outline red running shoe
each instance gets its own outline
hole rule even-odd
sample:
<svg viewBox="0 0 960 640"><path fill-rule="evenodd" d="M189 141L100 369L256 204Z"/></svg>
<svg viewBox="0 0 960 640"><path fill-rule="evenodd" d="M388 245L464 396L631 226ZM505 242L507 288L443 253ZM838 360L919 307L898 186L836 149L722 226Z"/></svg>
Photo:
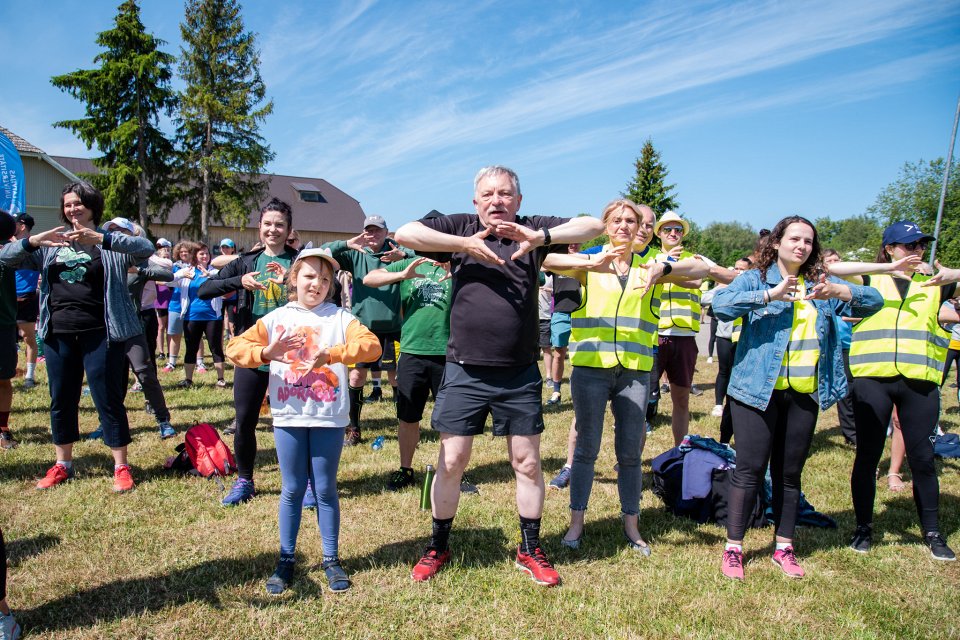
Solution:
<svg viewBox="0 0 960 640"><path fill-rule="evenodd" d="M450 561L451 555L449 549L442 552L437 551L436 549L428 548L415 566L412 571L411 576L414 581L426 581L434 577L445 564Z"/></svg>
<svg viewBox="0 0 960 640"><path fill-rule="evenodd" d="M551 587L559 585L561 581L559 575L547 558L541 548L537 547L531 554L523 553L518 545L516 563L517 568L531 577L533 581L540 585Z"/></svg>
<svg viewBox="0 0 960 640"><path fill-rule="evenodd" d="M743 559L742 551L733 548L724 550L722 558L721 567L722 574L726 577L737 580L744 580Z"/></svg>
<svg viewBox="0 0 960 640"><path fill-rule="evenodd" d="M128 492L134 488L134 481L132 477L129 465L124 464L115 469L114 484L114 491L118 493Z"/></svg>
<svg viewBox="0 0 960 640"><path fill-rule="evenodd" d="M36 484L36 489L40 490L44 490L60 484L64 482L72 479L74 475L72 467L69 469L62 464L56 463L49 469L44 477Z"/></svg>
<svg viewBox="0 0 960 640"><path fill-rule="evenodd" d="M788 577L798 579L804 577L805 573L797 560L792 546L789 546L784 549L775 551L772 557L772 562L776 565L780 567L784 574Z"/></svg>

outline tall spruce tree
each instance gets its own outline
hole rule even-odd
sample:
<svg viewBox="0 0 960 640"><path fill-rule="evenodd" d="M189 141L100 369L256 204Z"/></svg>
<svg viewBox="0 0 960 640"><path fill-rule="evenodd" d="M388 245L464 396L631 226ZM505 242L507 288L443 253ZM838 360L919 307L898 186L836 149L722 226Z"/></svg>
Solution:
<svg viewBox="0 0 960 640"><path fill-rule="evenodd" d="M653 146L652 139L648 138L643 145L640 156L635 160L635 172L633 177L622 194L623 197L636 203L650 206L658 217L668 210L675 210L679 208L679 204L673 191L676 185L666 185L668 171L666 165L662 162L660 154Z"/></svg>
<svg viewBox="0 0 960 640"><path fill-rule="evenodd" d="M92 160L100 172L90 178L105 196L105 217L137 217L144 228L148 230L151 217L164 215L169 206L169 167L174 156L174 145L159 128L159 115L171 116L176 106L176 95L171 86L173 56L159 50L165 42L147 33L140 17L140 8L135 0L127 0L119 6L114 28L100 33L95 42L105 49L93 59L100 67L56 76L51 79L53 85L86 103L86 118L56 122L55 126L70 129L90 148L96 146L103 155Z"/></svg>
<svg viewBox="0 0 960 640"><path fill-rule="evenodd" d="M185 226L197 230L202 238L207 239L209 224L214 221L235 225L245 224L250 210L261 198L267 186L261 172L274 155L259 132L260 123L274 110L272 101L264 102L266 91L259 70L259 53L255 46L255 34L245 30L238 0L188 0L181 29L183 43L179 72L186 85L180 96L181 105L177 136L182 158L181 170L182 196L190 205L190 214Z"/></svg>

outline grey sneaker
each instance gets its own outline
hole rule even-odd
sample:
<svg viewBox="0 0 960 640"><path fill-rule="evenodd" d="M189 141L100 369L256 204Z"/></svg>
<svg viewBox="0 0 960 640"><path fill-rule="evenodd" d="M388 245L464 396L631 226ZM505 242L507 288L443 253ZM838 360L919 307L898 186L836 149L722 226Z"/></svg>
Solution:
<svg viewBox="0 0 960 640"><path fill-rule="evenodd" d="M945 538L938 532L929 532L924 536L924 541L930 550L932 557L937 560L944 561L955 561L956 557L954 553L947 544Z"/></svg>
<svg viewBox="0 0 960 640"><path fill-rule="evenodd" d="M9 450L13 449L17 447L19 443L13 437L9 429L0 430L0 449L5 450Z"/></svg>
<svg viewBox="0 0 960 640"><path fill-rule="evenodd" d="M22 385L23 389L31 389L35 387L36 387L36 383L34 379L32 378L25 378Z"/></svg>
<svg viewBox="0 0 960 640"><path fill-rule="evenodd" d="M565 465L556 476L550 481L548 486L553 489L560 490L568 487L571 475L571 468Z"/></svg>
<svg viewBox="0 0 960 640"><path fill-rule="evenodd" d="M471 483L467 477L465 473L462 477L460 487L460 492L463 494L479 494L479 489L476 484Z"/></svg>
<svg viewBox="0 0 960 640"><path fill-rule="evenodd" d="M704 392L695 385L693 385L691 386L691 390L690 392L692 396L699 396Z"/></svg>
<svg viewBox="0 0 960 640"><path fill-rule="evenodd" d="M872 542L872 528L868 525L858 525L851 539L849 546L850 548L859 553L865 554L869 552Z"/></svg>
<svg viewBox="0 0 960 640"><path fill-rule="evenodd" d="M21 628L12 613L5 615L0 614L0 640L18 640L21 636Z"/></svg>

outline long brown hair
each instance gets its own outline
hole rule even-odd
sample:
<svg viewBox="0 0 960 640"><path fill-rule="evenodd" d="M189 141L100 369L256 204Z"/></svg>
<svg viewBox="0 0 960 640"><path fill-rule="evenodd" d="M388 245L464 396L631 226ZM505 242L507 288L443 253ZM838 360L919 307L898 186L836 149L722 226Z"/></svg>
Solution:
<svg viewBox="0 0 960 640"><path fill-rule="evenodd" d="M800 266L799 273L807 282L812 282L823 272L822 253L816 228L809 220L801 216L790 216L780 220L770 233L764 240L760 253L755 263L755 268L759 269L765 280L767 273L767 269L777 261L778 255L778 249L774 247L780 243L787 228L790 224L801 223L810 227L813 231L812 251L806 261Z"/></svg>

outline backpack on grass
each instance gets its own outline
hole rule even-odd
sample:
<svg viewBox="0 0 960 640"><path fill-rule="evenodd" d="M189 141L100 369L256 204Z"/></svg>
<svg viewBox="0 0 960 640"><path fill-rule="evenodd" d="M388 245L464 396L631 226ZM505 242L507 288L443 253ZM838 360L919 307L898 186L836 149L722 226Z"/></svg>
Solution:
<svg viewBox="0 0 960 640"><path fill-rule="evenodd" d="M236 469L235 459L230 449L223 441L215 429L209 423L200 423L191 427L186 431L183 442L176 447L178 455L169 459L164 466L168 468L192 473L205 477L220 477L232 474Z"/></svg>

